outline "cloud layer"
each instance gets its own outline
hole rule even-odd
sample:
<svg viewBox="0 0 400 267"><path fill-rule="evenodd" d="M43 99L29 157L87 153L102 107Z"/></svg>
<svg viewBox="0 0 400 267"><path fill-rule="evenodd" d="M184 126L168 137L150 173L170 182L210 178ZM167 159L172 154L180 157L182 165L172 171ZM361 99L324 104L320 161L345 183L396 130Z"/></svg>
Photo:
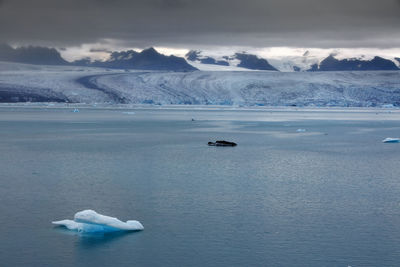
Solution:
<svg viewBox="0 0 400 267"><path fill-rule="evenodd" d="M138 47L155 46L193 47L197 45L266 47L271 46L320 47L400 47L400 0L392 0L272 0L141 0L0 0L0 42L44 44L59 46L68 46L100 42L104 40L115 40L126 46Z"/></svg>

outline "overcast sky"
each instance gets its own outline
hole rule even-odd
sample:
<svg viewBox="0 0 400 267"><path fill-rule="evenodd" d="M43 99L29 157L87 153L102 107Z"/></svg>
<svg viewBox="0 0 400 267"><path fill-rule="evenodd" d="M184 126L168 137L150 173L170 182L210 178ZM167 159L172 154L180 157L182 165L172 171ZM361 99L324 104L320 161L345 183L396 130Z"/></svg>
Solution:
<svg viewBox="0 0 400 267"><path fill-rule="evenodd" d="M108 42L108 46L129 47L141 48L151 46L157 46L179 48L194 48L199 46L240 47L284 47L353 48L365 47L374 48L400 48L400 0L140 0L0 0L0 41L15 44L35 44L62 47L80 46L84 44L99 44Z"/></svg>

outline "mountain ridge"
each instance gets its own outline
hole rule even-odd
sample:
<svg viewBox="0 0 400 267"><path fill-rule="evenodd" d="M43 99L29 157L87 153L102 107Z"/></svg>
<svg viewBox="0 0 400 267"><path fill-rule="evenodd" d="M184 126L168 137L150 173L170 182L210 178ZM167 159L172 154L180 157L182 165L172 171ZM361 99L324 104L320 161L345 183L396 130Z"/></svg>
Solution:
<svg viewBox="0 0 400 267"><path fill-rule="evenodd" d="M44 47L36 46L30 46L14 48L6 44L0 44L0 60L5 61L23 63L38 65L67 65L70 63L62 58L61 54L57 50L53 48Z"/></svg>
<svg viewBox="0 0 400 267"><path fill-rule="evenodd" d="M338 60L334 55L330 55L319 63L312 65L308 71L370 71L393 70L400 70L393 61L376 56L370 60L362 60L354 58Z"/></svg>
<svg viewBox="0 0 400 267"><path fill-rule="evenodd" d="M60 52L53 48L34 46L30 46L14 48L6 44L0 44L0 61L12 62L39 65L54 65L95 67L99 67L121 69L134 69L151 70L174 71L180 71L184 72L198 70L196 68L186 62L184 58L173 56L167 56L159 53L155 48L151 47L138 52L131 50L116 52L112 52L109 59L105 61L94 61L92 62L90 58L85 58L70 62L66 61L61 55Z"/></svg>
<svg viewBox="0 0 400 267"><path fill-rule="evenodd" d="M93 62L83 61L75 61L70 64L78 64L83 63L84 66L89 66L110 68L119 69L129 69L152 70L160 70L165 71L169 70L174 71L180 71L184 72L189 71L194 71L198 69L196 68L186 62L184 58L177 57L172 55L168 56L160 54L155 48L151 47L138 52L131 50L124 51L118 52L112 52L109 59L105 61L97 61Z"/></svg>
<svg viewBox="0 0 400 267"><path fill-rule="evenodd" d="M314 55L308 50L300 56L287 56L271 58L264 58L257 55L246 52L240 52L227 56L220 56L216 57L208 55L204 55L202 51L198 50L191 50L183 57L179 57L172 55L168 56L160 53L153 47L148 48L141 51L130 50L110 52L109 58L105 60L93 60L88 57L69 62L63 58L59 51L54 48L35 46L27 46L14 48L7 44L0 44L0 61L4 61L40 65L62 65L109 68L116 69L154 70L165 71L180 71L185 72L199 70L256 70L293 72L306 71L310 72L329 71L367 71L400 70L400 57L394 57L390 59L378 56L366 60L363 55L360 58L338 57L338 53L332 54L324 58Z"/></svg>

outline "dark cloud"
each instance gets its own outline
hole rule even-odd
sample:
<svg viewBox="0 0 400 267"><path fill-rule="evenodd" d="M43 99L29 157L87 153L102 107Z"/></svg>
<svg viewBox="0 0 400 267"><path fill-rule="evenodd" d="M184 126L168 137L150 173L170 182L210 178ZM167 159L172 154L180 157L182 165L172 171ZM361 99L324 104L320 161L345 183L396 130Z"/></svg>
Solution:
<svg viewBox="0 0 400 267"><path fill-rule="evenodd" d="M105 53L112 53L112 51L105 49L95 49L93 48L89 50L89 52L94 53L102 52Z"/></svg>
<svg viewBox="0 0 400 267"><path fill-rule="evenodd" d="M400 47L400 0L394 0L264 0L141 0L0 0L0 42L44 44L64 46L96 42L106 39L116 39L127 45L142 47L151 45L178 46L215 45L276 46L343 47L373 46L378 47Z"/></svg>

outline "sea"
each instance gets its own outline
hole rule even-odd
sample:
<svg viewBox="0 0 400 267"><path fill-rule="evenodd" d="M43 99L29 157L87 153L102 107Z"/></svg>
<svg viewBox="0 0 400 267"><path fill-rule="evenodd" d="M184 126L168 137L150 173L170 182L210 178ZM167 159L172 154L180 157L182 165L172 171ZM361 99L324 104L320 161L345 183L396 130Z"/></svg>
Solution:
<svg viewBox="0 0 400 267"><path fill-rule="evenodd" d="M0 108L0 266L290 266L400 266L400 143L382 143L386 137L400 137L400 111L396 109L318 108L285 107L281 108L256 108L204 106L96 106L2 104ZM52 220L73 219L75 212L88 209L123 220L138 220L144 225L144 231L88 234L72 231L53 225ZM237 142L237 147L211 147L206 144L218 140Z"/></svg>

